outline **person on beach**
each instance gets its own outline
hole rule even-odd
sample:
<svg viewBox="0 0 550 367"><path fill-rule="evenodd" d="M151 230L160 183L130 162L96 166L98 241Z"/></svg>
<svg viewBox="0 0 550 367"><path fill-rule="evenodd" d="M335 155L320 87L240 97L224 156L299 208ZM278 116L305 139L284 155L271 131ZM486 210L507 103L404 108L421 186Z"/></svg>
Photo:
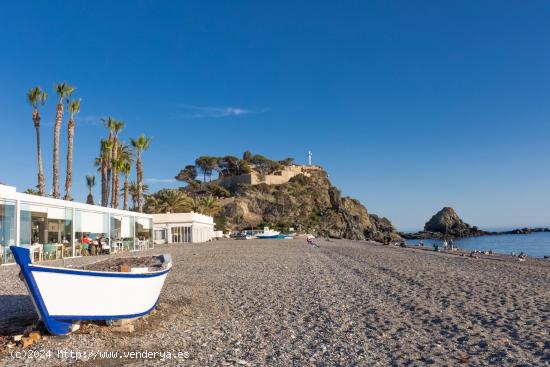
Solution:
<svg viewBox="0 0 550 367"><path fill-rule="evenodd" d="M84 233L82 239L81 238L82 249L83 255L87 255L85 254L91 255L92 253L92 249L91 247L93 242L88 236L88 234Z"/></svg>

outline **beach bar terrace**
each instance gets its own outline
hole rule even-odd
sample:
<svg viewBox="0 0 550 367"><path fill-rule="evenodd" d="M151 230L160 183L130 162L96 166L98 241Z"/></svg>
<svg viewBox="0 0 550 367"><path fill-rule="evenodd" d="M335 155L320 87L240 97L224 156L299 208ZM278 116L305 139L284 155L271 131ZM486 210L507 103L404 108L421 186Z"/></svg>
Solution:
<svg viewBox="0 0 550 367"><path fill-rule="evenodd" d="M15 187L0 185L0 264L9 264L15 261L8 246L18 245L30 248L34 261L82 256L89 253L87 242L95 242L100 247L102 242L107 248L101 248L102 252L112 253L116 252L144 250L153 246L152 234L153 226L153 220L151 215L104 207L16 192Z"/></svg>

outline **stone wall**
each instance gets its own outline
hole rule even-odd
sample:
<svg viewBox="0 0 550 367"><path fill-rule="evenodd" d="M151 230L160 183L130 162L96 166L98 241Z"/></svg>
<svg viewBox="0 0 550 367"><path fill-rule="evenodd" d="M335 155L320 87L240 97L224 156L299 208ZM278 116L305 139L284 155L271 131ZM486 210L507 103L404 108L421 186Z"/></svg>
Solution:
<svg viewBox="0 0 550 367"><path fill-rule="evenodd" d="M310 171L317 171L323 169L318 166L294 165L286 167L282 170L274 174L266 175L265 174L262 180L262 176L253 170L250 174L245 174L236 176L225 177L217 181L221 186L230 187L240 183L247 184L256 185L261 183L265 183L269 185L278 185L286 183L293 177L299 174L303 174L306 176L310 176Z"/></svg>

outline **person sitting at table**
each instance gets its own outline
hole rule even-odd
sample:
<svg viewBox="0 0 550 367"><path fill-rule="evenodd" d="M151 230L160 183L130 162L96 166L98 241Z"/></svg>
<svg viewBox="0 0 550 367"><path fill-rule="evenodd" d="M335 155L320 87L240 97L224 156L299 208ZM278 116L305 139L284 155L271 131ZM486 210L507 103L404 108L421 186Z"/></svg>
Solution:
<svg viewBox="0 0 550 367"><path fill-rule="evenodd" d="M91 255L92 253L92 243L93 243L92 239L88 237L88 234L84 233L82 239L81 238L82 249L83 255L87 253L87 254Z"/></svg>
<svg viewBox="0 0 550 367"><path fill-rule="evenodd" d="M98 251L102 253L107 253L107 255L110 251L109 238L101 234L99 238L98 237L98 242L99 246Z"/></svg>

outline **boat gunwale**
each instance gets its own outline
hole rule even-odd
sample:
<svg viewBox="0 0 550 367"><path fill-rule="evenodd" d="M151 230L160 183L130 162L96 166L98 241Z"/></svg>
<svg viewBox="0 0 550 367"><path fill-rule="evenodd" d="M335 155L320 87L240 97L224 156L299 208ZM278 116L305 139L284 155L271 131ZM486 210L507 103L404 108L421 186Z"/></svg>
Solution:
<svg viewBox="0 0 550 367"><path fill-rule="evenodd" d="M83 276L111 277L130 278L148 278L153 277L160 276L169 272L172 268L172 263L170 262L165 269L144 273L118 272L102 271L98 271L90 270L48 266L40 265L28 264L28 267L31 272L46 272L64 274L69 274Z"/></svg>

